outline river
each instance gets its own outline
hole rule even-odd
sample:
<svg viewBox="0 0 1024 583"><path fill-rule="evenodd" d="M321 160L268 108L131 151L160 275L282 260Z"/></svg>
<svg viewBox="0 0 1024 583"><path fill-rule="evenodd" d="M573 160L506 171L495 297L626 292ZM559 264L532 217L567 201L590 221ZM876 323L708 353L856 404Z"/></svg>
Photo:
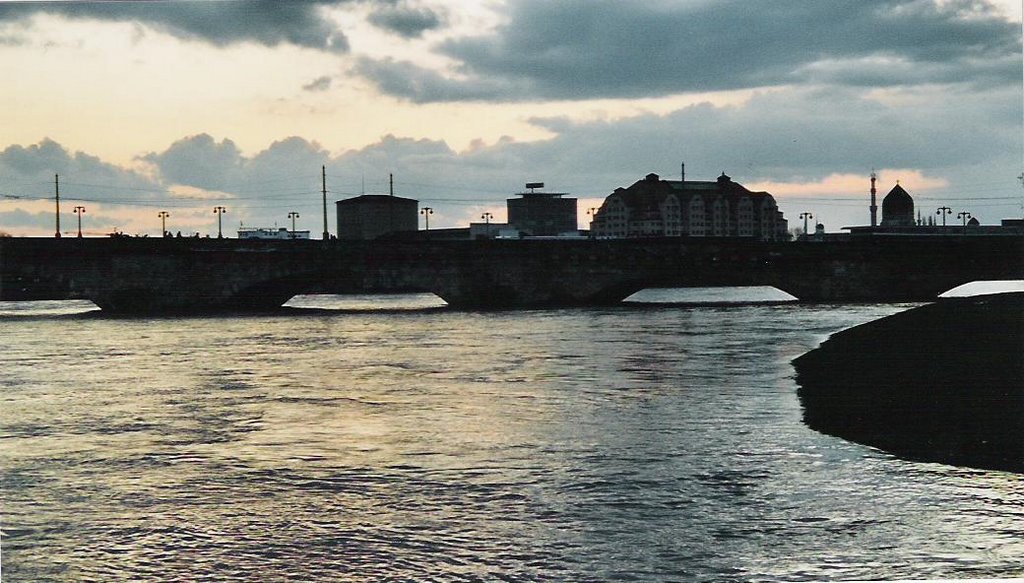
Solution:
<svg viewBox="0 0 1024 583"><path fill-rule="evenodd" d="M0 303L0 485L3 581L222 580L281 581L630 581L813 580L1024 576L1024 475L901 460L883 452L814 432L803 424L790 361L841 329L910 308L912 304L803 305L791 304L692 305L632 303L608 309L449 311L433 296L330 298L296 298L280 313L230 317L112 318L77 302ZM665 293L651 292L645 301L670 302Z"/></svg>

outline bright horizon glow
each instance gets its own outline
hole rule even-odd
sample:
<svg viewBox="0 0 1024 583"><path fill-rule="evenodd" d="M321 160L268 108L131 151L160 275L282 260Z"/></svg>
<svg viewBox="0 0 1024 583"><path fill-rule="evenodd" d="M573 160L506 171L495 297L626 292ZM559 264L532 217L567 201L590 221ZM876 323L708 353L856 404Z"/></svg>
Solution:
<svg viewBox="0 0 1024 583"><path fill-rule="evenodd" d="M126 184L115 175L130 170L150 179L173 213L174 230L216 232L207 202L231 198L230 224L283 222L287 211L298 210L315 234L320 231L315 199L235 201L238 183L225 178L219 187L208 176L232 174L266 184L268 176L313 184L321 160L292 153L260 158L275 145L296 136L343 169L331 182L337 197L350 196L359 180L379 180L392 171L417 183L403 193L435 207L432 227L463 226L486 211L504 217L504 198L514 195L513 186L541 175L579 199L578 226L588 228L591 209L614 189L685 160L694 179L712 179L722 169L749 188L774 193L787 217L808 210L826 218L829 231L867 218L866 210L857 208L871 167L878 167L880 197L899 179L915 197L964 197L958 204L990 225L1022 211L1014 177L1021 173L1014 139L990 139L1021 104L1008 98L1014 87L985 92L1007 63L975 63L967 52L955 56L978 81L964 84L940 73L904 83L897 79L916 51L883 57L854 46L851 53L781 64L791 69L743 78L742 56L701 55L739 76L733 84L652 84L634 97L594 97L621 93L595 91L593 76L562 69L557 90L543 89L545 67L573 61L571 52L609 31L566 23L566 36L536 38L539 59L526 61L502 42L523 42L521 37L501 37L542 6L508 4L501 0L425 0L416 6L433 10L442 24L407 36L370 24L373 3L345 3L322 9L352 47L348 54L265 40L215 42L140 18L132 22L39 15L0 19L0 67L7 81L0 93L1 152L15 145L27 150L49 138L74 158L110 166L91 181L116 189ZM423 68L428 88L433 73L444 79L474 78L540 90L504 100L416 102L383 93L359 67L364 59L391 59ZM0 231L21 235L52 236L52 207L44 200L53 189L37 175L75 174L64 167L32 170L30 165L0 170ZM121 207L105 202L85 201L92 232L159 233L158 206ZM221 169L215 155L187 170L180 158L174 174L147 160L204 134L223 150L228 142L242 158ZM609 81L645 83L677 74L663 67L643 71L645 59L617 62L618 49L594 58L609 65ZM959 138L984 135L1006 155L971 157L978 147ZM1021 20L1022 4L1013 0L993 1L1014 23ZM602 22L598 13L584 15L605 27L635 23ZM435 201L446 198L477 199L446 206ZM707 3L695 2L690 8L699 16ZM980 17L964 11L964 22ZM943 134L941 125L958 126Z"/></svg>

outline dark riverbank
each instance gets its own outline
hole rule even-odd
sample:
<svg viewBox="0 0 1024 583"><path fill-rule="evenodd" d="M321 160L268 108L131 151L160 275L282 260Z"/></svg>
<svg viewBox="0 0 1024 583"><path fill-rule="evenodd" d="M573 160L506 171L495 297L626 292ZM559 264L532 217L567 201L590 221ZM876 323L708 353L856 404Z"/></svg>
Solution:
<svg viewBox="0 0 1024 583"><path fill-rule="evenodd" d="M815 430L879 448L907 458L984 468L1024 472L1024 292L964 298L946 299L833 334L822 346L794 360L805 422Z"/></svg>

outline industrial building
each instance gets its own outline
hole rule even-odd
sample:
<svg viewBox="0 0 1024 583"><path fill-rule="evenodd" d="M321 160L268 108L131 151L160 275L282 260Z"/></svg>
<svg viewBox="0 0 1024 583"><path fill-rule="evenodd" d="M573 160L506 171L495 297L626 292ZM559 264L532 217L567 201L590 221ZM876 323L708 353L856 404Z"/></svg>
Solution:
<svg viewBox="0 0 1024 583"><path fill-rule="evenodd" d="M578 231L577 214L577 198L565 198L566 193L535 192L535 189L544 187L544 183L526 183L529 192L517 193L518 198L507 199L508 226L517 230L524 236L557 236Z"/></svg>
<svg viewBox="0 0 1024 583"><path fill-rule="evenodd" d="M387 195L362 195L357 197L336 201L338 239L347 240L371 240L388 234L405 231L416 231L418 227L418 214L419 202L413 199Z"/></svg>

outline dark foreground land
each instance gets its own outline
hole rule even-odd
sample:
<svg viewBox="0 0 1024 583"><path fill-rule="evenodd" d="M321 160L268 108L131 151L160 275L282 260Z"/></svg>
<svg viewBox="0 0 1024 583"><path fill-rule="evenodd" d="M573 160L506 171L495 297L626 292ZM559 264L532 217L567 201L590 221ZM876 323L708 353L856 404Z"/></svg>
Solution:
<svg viewBox="0 0 1024 583"><path fill-rule="evenodd" d="M984 468L1024 472L1024 292L942 300L834 334L820 347L794 360L805 422L815 430L879 448L907 458Z"/></svg>

